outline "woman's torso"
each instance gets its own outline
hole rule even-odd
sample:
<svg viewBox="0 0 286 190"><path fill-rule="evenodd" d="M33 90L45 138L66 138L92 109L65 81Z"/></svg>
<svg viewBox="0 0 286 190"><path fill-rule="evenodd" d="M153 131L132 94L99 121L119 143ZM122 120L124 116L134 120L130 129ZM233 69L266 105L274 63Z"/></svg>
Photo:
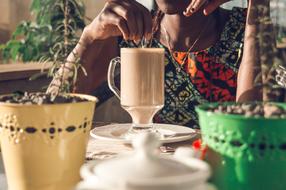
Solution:
<svg viewBox="0 0 286 190"><path fill-rule="evenodd" d="M187 52L170 52L168 48L155 39L153 40L152 47L165 48L165 103L164 107L155 117L155 122L164 123L169 123L186 126L194 128L198 128L198 119L195 110L195 106L205 103L210 102L235 101L237 81L237 74L242 54L245 21L246 13L245 9L238 8L234 8L231 12L227 21L225 24L219 39L216 43L207 49L187 54ZM124 41L121 45L121 47L131 46ZM188 55L187 59L184 58Z"/></svg>
<svg viewBox="0 0 286 190"><path fill-rule="evenodd" d="M194 128L198 128L198 119L195 110L195 106L209 102L235 101L237 75L242 55L243 42L245 25L246 9L234 8L230 13L221 33L219 40L215 44L208 48L203 50L187 54L187 52L172 52L158 40L154 39L152 43L152 47L165 48L165 105L154 118L155 122L181 125ZM132 44L120 39L120 47L132 47ZM183 61L187 55L187 58L185 62Z"/></svg>

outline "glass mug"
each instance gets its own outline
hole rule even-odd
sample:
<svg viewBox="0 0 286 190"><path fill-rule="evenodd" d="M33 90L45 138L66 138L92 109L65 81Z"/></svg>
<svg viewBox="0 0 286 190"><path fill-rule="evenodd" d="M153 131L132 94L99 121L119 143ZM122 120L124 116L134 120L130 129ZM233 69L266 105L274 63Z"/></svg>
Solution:
<svg viewBox="0 0 286 190"><path fill-rule="evenodd" d="M149 131L153 131L153 117L164 105L164 48L121 48L120 52L121 58L117 57L112 60L109 66L108 73L108 85L111 90L120 100L121 106L129 113L132 118L132 128L128 131L136 132L148 130ZM118 63L120 63L120 92L114 82L114 74L115 68Z"/></svg>

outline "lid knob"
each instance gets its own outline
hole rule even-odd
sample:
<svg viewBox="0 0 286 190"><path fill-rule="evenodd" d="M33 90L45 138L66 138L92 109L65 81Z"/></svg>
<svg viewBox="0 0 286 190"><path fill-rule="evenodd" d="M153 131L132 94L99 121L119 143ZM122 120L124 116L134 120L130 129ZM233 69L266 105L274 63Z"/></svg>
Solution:
<svg viewBox="0 0 286 190"><path fill-rule="evenodd" d="M149 156L153 156L155 152L160 145L161 144L159 141L159 137L156 133L152 133L148 132L150 133L144 133L140 134L135 138L134 139L132 143L134 148L135 148L135 150L139 155L139 153L144 155L148 157Z"/></svg>

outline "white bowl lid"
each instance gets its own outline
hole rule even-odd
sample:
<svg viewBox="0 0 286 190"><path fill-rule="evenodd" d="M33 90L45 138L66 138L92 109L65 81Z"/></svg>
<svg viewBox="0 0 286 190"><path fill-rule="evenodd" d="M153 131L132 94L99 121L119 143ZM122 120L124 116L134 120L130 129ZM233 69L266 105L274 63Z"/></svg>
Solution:
<svg viewBox="0 0 286 190"><path fill-rule="evenodd" d="M151 180L155 178L159 178L178 177L192 174L197 170L175 159L160 156L158 152L158 148L160 144L157 135L151 133L147 133L138 136L133 143L135 150L132 154L128 156L124 156L113 159L97 164L94 170L95 175L101 180L110 183L115 183L119 181L121 183L125 182L125 183L134 181L143 180Z"/></svg>

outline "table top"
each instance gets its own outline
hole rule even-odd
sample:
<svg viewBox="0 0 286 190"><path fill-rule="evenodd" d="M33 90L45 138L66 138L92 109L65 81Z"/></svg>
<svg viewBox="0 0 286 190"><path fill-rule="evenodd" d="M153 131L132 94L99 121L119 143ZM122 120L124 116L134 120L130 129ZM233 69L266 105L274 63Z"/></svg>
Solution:
<svg viewBox="0 0 286 190"><path fill-rule="evenodd" d="M133 149L131 145L106 141L94 139L91 137L88 144L86 156L87 160L93 160L97 159L101 160L110 158L115 157L120 154L131 152ZM172 143L163 145L160 148L162 154L170 154L174 153L175 149L179 147L191 147L194 140L199 138L199 134L198 136L190 140L176 143Z"/></svg>
<svg viewBox="0 0 286 190"><path fill-rule="evenodd" d="M102 160L110 158L115 157L120 154L131 152L133 149L131 145L113 142L102 140L98 140L91 137L90 137L87 148L86 156L86 160L88 161L98 159ZM177 147L191 147L192 143L194 140L199 138L201 136L197 135L196 137L190 140L182 142L174 143L163 145L160 148L162 154L172 154ZM0 190L4 190L7 189L6 179L5 176L3 164L2 160L2 156L0 156ZM96 126L101 126L104 124L98 124Z"/></svg>
<svg viewBox="0 0 286 190"><path fill-rule="evenodd" d="M0 157L0 190L6 190L7 188L6 178L4 172L4 168L2 160L2 154Z"/></svg>
<svg viewBox="0 0 286 190"><path fill-rule="evenodd" d="M100 159L100 160L105 159L106 159L117 156L119 154L131 152L133 150L131 145L103 140L93 139L95 138L90 137L89 142L87 148L87 152L86 156L87 160ZM201 132L197 131L198 135L191 139L187 141L172 143L167 144L160 147L162 153L172 154L176 148L181 147L190 147L192 146L192 142L197 139L200 138L200 133ZM98 127L103 126L112 123L98 122L93 126ZM168 151L164 151L164 149L168 149Z"/></svg>

